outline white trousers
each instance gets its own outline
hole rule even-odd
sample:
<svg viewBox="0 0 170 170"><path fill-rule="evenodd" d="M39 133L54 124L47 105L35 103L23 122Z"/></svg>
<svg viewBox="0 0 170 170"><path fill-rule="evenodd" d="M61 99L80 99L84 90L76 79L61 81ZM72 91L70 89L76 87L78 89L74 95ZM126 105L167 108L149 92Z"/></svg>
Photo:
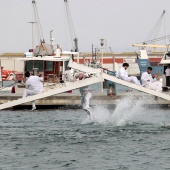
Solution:
<svg viewBox="0 0 170 170"><path fill-rule="evenodd" d="M25 89L23 94L23 98L28 97L26 96L31 96L37 94L35 91L27 89ZM32 101L32 107L35 107L35 101Z"/></svg>
<svg viewBox="0 0 170 170"><path fill-rule="evenodd" d="M89 103L90 98L91 100L92 94L91 92L87 92L82 96L81 97L81 105L83 109L89 109L90 108Z"/></svg>
<svg viewBox="0 0 170 170"><path fill-rule="evenodd" d="M125 78L125 81L132 82L135 84L140 85L141 85L139 80L136 78L138 77L132 76Z"/></svg>
<svg viewBox="0 0 170 170"><path fill-rule="evenodd" d="M161 87L159 82L151 82L153 83L149 83L144 86L145 87L152 90L159 91L157 92L162 92L162 87Z"/></svg>

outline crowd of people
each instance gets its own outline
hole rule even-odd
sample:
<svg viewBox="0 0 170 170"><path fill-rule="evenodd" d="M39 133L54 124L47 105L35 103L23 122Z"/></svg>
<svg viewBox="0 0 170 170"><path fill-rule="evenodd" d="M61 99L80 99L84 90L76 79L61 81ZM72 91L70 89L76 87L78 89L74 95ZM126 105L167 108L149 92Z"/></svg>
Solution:
<svg viewBox="0 0 170 170"><path fill-rule="evenodd" d="M162 92L162 87L159 81L157 81L158 75L159 74L156 74L152 75L152 67L148 67L145 73L144 71L141 76L141 83L136 76L129 76L127 72L127 67L128 69L129 65L128 63L123 63L122 67L119 70L119 78L128 82L131 82L137 85L160 92ZM31 75L29 71L27 71L26 73L25 71L26 83L26 87L23 94L23 98L29 96L35 95L43 92L43 83L42 85L43 77L42 79L41 75ZM81 96L81 105L83 110L85 110L90 116L90 106L89 102L92 96L92 93L88 86L84 86L84 87L79 88ZM81 73L79 73L77 78L80 80L85 79L90 77L85 74ZM165 72L167 77L170 76L170 66L168 66L166 71ZM36 109L35 101L33 101L32 104L32 111Z"/></svg>
<svg viewBox="0 0 170 170"><path fill-rule="evenodd" d="M162 87L160 82L158 80L157 82L158 74L154 74L154 75L151 74L152 70L152 67L148 67L145 73L144 71L141 76L141 84L140 82L137 78L136 76L128 76L127 69L129 66L129 64L127 63L123 63L123 64L119 71L119 78L128 82L132 82L133 83L144 87L150 89L155 90L161 92L162 92Z"/></svg>

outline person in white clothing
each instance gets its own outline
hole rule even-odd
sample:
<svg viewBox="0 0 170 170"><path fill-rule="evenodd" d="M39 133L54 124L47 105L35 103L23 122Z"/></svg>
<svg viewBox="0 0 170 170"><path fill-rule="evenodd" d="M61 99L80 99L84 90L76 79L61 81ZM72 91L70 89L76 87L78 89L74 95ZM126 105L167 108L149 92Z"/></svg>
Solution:
<svg viewBox="0 0 170 170"><path fill-rule="evenodd" d="M91 89L90 91L89 86L85 86L80 88L79 89L81 96L81 105L84 111L85 110L86 111L89 116L90 116L90 112L89 108L90 110L89 102L92 96ZM78 78L79 76L79 80L82 80L84 77L83 73L79 73Z"/></svg>
<svg viewBox="0 0 170 170"><path fill-rule="evenodd" d="M170 65L168 65L166 71L165 69L166 81L166 86L170 86Z"/></svg>
<svg viewBox="0 0 170 170"><path fill-rule="evenodd" d="M149 89L155 90L159 92L162 92L162 88L160 82L159 83L156 79L158 76L158 74L153 75L153 78L151 74L152 70L152 67L148 67L146 72L143 72L141 77L142 85L145 87Z"/></svg>
<svg viewBox="0 0 170 170"><path fill-rule="evenodd" d="M128 76L127 71L126 71L129 66L129 64L127 63L123 63L123 64L119 71L119 78L128 82L130 82L134 83L138 85L141 85L139 79L138 81L137 77L133 76Z"/></svg>
<svg viewBox="0 0 170 170"><path fill-rule="evenodd" d="M39 76L34 75L30 75L30 73L31 72L27 71L25 73L26 80L27 78L26 83L26 89L25 89L23 94L23 98L29 96L35 95L39 93L43 92L43 85L42 83L43 79L40 74ZM36 109L35 102L34 100L32 103L32 108L31 112L32 111Z"/></svg>

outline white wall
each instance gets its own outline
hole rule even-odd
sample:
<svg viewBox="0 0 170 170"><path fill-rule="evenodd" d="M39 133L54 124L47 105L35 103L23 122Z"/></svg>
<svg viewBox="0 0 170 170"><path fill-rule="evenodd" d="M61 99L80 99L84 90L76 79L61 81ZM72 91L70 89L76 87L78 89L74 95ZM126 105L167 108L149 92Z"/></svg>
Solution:
<svg viewBox="0 0 170 170"><path fill-rule="evenodd" d="M5 67L2 69L7 70L14 70L19 72L23 72L24 70L24 62L22 61L18 61L14 59L9 59L11 58L5 59L1 58L1 67Z"/></svg>

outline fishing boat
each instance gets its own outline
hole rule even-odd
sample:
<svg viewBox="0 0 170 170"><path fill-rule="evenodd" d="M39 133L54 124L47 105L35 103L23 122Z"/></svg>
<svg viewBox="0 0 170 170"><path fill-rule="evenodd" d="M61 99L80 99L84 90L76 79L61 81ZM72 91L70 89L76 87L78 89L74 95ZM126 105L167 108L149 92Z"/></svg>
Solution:
<svg viewBox="0 0 170 170"><path fill-rule="evenodd" d="M35 56L29 57L19 58L15 59L18 61L23 61L25 66L23 72L28 71L34 75L38 75L40 74L43 78L44 91L48 91L48 90L53 88L57 85L65 85L66 83L74 80L73 71L72 69L68 67L68 63L71 58L73 59L74 56L79 57L79 53L77 52L75 52L61 51L58 47L52 56ZM15 93L22 93L22 92L24 88L24 82L25 80L23 76L22 81L18 81L15 85Z"/></svg>

